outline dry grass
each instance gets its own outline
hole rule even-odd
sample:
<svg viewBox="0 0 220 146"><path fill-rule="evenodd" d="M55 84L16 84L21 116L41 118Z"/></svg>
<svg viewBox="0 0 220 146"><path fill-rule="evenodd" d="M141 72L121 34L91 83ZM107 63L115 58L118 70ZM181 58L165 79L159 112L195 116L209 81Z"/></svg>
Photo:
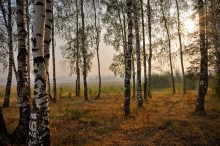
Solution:
<svg viewBox="0 0 220 146"><path fill-rule="evenodd" d="M50 103L50 118L51 140L52 146L93 145L102 146L113 145L111 146L120 145L132 146L135 145L147 145L151 146L168 145L188 146L193 145L205 145L209 146L220 145L220 100L210 95L207 95L206 100L206 115L199 115L193 114L195 106L196 93L190 92L184 96L180 94L172 95L167 92L153 92L153 98L144 101L144 108L138 109L136 105L136 99L131 99L131 117L123 117L123 94L113 93L107 94L103 94L99 100L95 100L91 99L87 102L84 101L82 97L74 97L64 96L59 99L57 103ZM4 116L10 133L16 127L18 120L18 108L16 99L12 98L10 109L4 109ZM2 97L0 101L2 102Z"/></svg>

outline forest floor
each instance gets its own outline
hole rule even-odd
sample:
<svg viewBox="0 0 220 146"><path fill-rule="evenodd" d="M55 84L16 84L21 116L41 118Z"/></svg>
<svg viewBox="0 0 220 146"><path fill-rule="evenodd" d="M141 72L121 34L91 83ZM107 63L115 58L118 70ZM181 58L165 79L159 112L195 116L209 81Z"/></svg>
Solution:
<svg viewBox="0 0 220 146"><path fill-rule="evenodd" d="M57 103L50 103L50 118L51 140L51 146L93 145L102 146L106 146L110 145L114 146L121 145L132 146L136 145L140 146L145 145L153 146L166 145L189 146L193 145L200 146L204 145L211 146L220 146L220 99L210 94L207 94L205 103L206 114L200 115L195 114L194 112L197 93L193 91L188 92L184 97L182 94L171 95L167 90L153 91L153 97L147 100L144 100L144 107L139 109L137 106L137 99L131 99L131 114L128 118L123 116L123 93L114 93L114 92L102 94L100 99L96 100L93 98L86 102L84 101L83 97L77 97L71 96L68 92L64 92L62 96L59 92L59 98ZM11 98L10 108L3 110L5 120L9 132L13 131L17 125L19 116L18 111L18 106L16 98ZM4 100L0 97L0 104Z"/></svg>

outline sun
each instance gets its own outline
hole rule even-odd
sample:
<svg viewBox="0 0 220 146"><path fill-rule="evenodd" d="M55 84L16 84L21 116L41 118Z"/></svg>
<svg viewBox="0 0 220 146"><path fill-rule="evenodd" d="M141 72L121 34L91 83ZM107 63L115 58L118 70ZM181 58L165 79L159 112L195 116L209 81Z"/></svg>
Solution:
<svg viewBox="0 0 220 146"><path fill-rule="evenodd" d="M192 33L194 30L195 32L196 26L195 22L191 19L187 19L184 23L185 29L190 33Z"/></svg>

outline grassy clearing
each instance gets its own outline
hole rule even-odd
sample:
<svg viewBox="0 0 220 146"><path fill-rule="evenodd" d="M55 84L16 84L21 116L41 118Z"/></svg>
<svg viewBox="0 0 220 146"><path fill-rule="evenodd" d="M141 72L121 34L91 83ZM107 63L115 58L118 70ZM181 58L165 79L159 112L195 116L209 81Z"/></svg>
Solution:
<svg viewBox="0 0 220 146"><path fill-rule="evenodd" d="M220 144L220 100L209 93L206 98L206 115L198 115L194 114L195 103L197 93L193 91L189 92L184 96L180 94L172 95L170 90L153 91L153 98L144 101L144 108L138 109L136 99L131 99L131 116L127 118L123 116L123 89L121 84L115 85L107 84L103 86L103 93L100 100L94 100L96 85L91 90L91 99L87 102L84 101L83 97L75 97L73 91L70 97L69 94L74 87L62 84L63 92L60 96L57 103L50 103L50 118L51 140L52 146L62 145L126 145L130 146L137 145L176 145L180 146L183 145L187 146L194 145L204 145L211 146ZM4 115L9 132L12 132L15 128L18 122L18 107L16 98L12 98L10 109L4 109ZM0 102L1 104L3 100L1 97Z"/></svg>

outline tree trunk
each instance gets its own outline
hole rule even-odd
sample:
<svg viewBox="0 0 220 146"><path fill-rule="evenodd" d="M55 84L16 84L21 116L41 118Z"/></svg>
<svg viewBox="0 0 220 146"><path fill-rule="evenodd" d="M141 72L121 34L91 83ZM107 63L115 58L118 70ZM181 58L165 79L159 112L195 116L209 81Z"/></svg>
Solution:
<svg viewBox="0 0 220 146"><path fill-rule="evenodd" d="M137 5L138 1L137 1L133 4L134 16L134 25L135 29L136 43L136 48L137 64L137 99L138 107L142 107L143 105L142 96L142 92L141 77L141 66L140 51L141 50L140 47L139 29L139 7Z"/></svg>
<svg viewBox="0 0 220 146"><path fill-rule="evenodd" d="M97 57L98 65L98 69L99 83L98 95L97 95L96 99L99 99L100 98L101 90L101 79L100 66L99 51L99 45L100 35L100 31L97 25L97 16L96 11L95 0L93 0L94 11L95 17L95 23L96 37L96 49Z"/></svg>
<svg viewBox="0 0 220 146"><path fill-rule="evenodd" d="M127 47L126 42L126 38L125 31L123 30L127 29L125 27L125 23L124 25L125 20L123 10L122 8L123 19L123 23L122 25L121 11L120 6L118 0L117 0L117 4L118 16L121 29L121 33L123 40L123 47L124 57L125 59L126 57L126 51ZM126 65L126 60L124 59L124 66L126 66L125 63Z"/></svg>
<svg viewBox="0 0 220 146"><path fill-rule="evenodd" d="M143 2L143 0L140 0L141 13L142 25L142 30L143 44L143 57L144 61L143 59L144 71L144 99L147 99L147 68L146 63L147 63L146 59L146 55L145 42L145 30L144 17Z"/></svg>
<svg viewBox="0 0 220 146"><path fill-rule="evenodd" d="M199 0L198 4L199 18L199 23L200 41L200 51L201 55L200 70L200 77L199 88L197 100L196 107L195 111L198 112L205 112L204 104L204 100L206 93L208 85L208 52L206 48L205 33L205 15L204 17L205 12L204 8L204 4L203 0Z"/></svg>
<svg viewBox="0 0 220 146"><path fill-rule="evenodd" d="M180 16L179 9L178 0L174 0L176 1L177 14L178 18L178 35L179 39L180 51L180 55L181 65L183 80L183 93L186 94L186 82L184 68L183 60L182 41L181 36L181 32L180 28L181 30L180 26L181 28L180 21Z"/></svg>
<svg viewBox="0 0 220 146"><path fill-rule="evenodd" d="M133 80L133 93L132 98L135 99L136 95L136 80L135 76L136 78L135 67L135 63L134 54L133 52L131 58L132 56L132 74L133 78L132 76Z"/></svg>
<svg viewBox="0 0 220 146"><path fill-rule="evenodd" d="M213 18L214 16L213 23L214 29L213 33L214 32L216 31L215 36L215 49L216 65L216 71L217 81L216 94L220 99L220 89L219 91L220 87L220 11L218 10L219 6L219 4L217 0L213 0L212 2L211 0L211 5L213 12Z"/></svg>
<svg viewBox="0 0 220 146"><path fill-rule="evenodd" d="M46 64L44 58L44 44L45 26L46 18L45 20L46 12L46 0L35 0L34 3L34 18L33 29L32 40L33 46L32 50L33 54L34 72L35 81L34 84L34 95L33 106L31 112L29 127L29 138L28 145L34 146L38 146L40 145L45 146L49 146L50 144L50 140L49 119L49 107L47 89L47 83Z"/></svg>
<svg viewBox="0 0 220 146"><path fill-rule="evenodd" d="M25 10L25 5L24 0L17 0L16 2L17 8L16 12L17 16L17 28L18 32L17 37L18 35L18 54L17 58L18 64L18 71L17 90L18 96L19 110L20 116L19 123L17 127L13 133L13 140L16 145L25 144L26 140L28 136L29 125L30 117L29 91L28 80L28 58L27 41L27 37L25 27L25 22L24 18Z"/></svg>
<svg viewBox="0 0 220 146"><path fill-rule="evenodd" d="M53 102L56 102L57 98L57 94L56 81L56 69L55 54L55 39L54 28L55 30L54 23L54 11L52 6L53 15L52 13L52 56L53 70Z"/></svg>
<svg viewBox="0 0 220 146"><path fill-rule="evenodd" d="M7 27L8 40L9 54L9 61L8 74L6 87L5 92L5 97L2 108L6 108L9 107L10 94L11 90L12 76L12 72L14 60L13 52L12 31L12 21L11 23L12 15L11 4L11 0L6 1L8 2L8 12L7 16L8 20L6 20L6 13L7 12L3 11L4 9L2 3L1 4L3 16L4 18L5 16L5 23Z"/></svg>
<svg viewBox="0 0 220 146"><path fill-rule="evenodd" d="M149 38L149 53L148 68L148 97L152 98L150 97L152 97L151 92L151 67L152 53L152 47L151 32L151 11L150 0L146 1L148 2L147 6L148 16L148 24Z"/></svg>
<svg viewBox="0 0 220 146"><path fill-rule="evenodd" d="M87 51L85 47L85 31L84 33L85 29L84 18L83 1L85 0L81 0L81 10L82 26L82 51L83 55L82 53L83 57L83 72L84 88L84 98L86 102L88 99L88 94L87 89L88 91L87 86L87 61L86 59L87 55Z"/></svg>
<svg viewBox="0 0 220 146"><path fill-rule="evenodd" d="M29 11L29 0L27 0L26 3L26 18L27 32L27 43L28 53L27 57L28 61L28 82L29 96L31 99L31 86L30 71L30 19L29 14L30 16Z"/></svg>
<svg viewBox="0 0 220 146"><path fill-rule="evenodd" d="M167 18L166 18L162 2L161 0L161 9L163 16L164 24L164 28L165 26L168 41L169 55L170 66L171 74L173 89L173 93L174 95L176 91L175 90L175 81L173 71L172 59L171 48L171 40L170 36L169 27L167 22Z"/></svg>
<svg viewBox="0 0 220 146"><path fill-rule="evenodd" d="M53 10L53 0L47 0L46 7L46 17L45 28L44 45L44 59L46 66L47 82L47 93L49 97L50 100L52 100L52 97L50 91L50 85L49 72L49 68L50 52L50 46L52 38L51 36L52 36L51 34L52 30Z"/></svg>
<svg viewBox="0 0 220 146"><path fill-rule="evenodd" d="M128 31L128 46L126 54L126 59L125 57L126 61L125 74L125 90L124 107L124 115L127 116L130 114L130 86L131 70L131 62L132 46L132 25L133 27L132 18L132 0L126 0L127 12Z"/></svg>
<svg viewBox="0 0 220 146"><path fill-rule="evenodd" d="M76 96L80 96L80 67L79 62L80 56L80 52L79 48L80 50L79 45L79 22L78 24L79 20L78 21L79 17L79 13L78 4L78 0L76 0L76 8L77 12L76 17L76 24L77 30L76 34L77 44L77 58L76 65L77 79L77 89Z"/></svg>
<svg viewBox="0 0 220 146"><path fill-rule="evenodd" d="M7 130L4 119L1 106L0 107L0 145L3 146L7 146L7 144L5 142L5 138L8 134L7 135Z"/></svg>

